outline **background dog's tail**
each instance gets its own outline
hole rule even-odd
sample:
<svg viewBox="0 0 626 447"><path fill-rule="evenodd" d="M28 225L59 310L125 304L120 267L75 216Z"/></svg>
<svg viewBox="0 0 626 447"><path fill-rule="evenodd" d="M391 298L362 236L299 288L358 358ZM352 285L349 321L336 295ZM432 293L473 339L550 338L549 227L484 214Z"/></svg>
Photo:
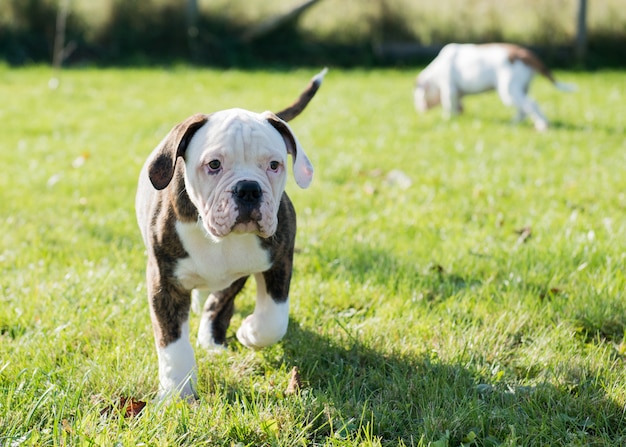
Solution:
<svg viewBox="0 0 626 447"><path fill-rule="evenodd" d="M512 62L518 59L548 79L558 90L566 92L572 92L577 90L576 85L556 81L551 71L535 53L525 48L515 45L508 45L509 51L509 60Z"/></svg>
<svg viewBox="0 0 626 447"><path fill-rule="evenodd" d="M319 88L328 69L324 68L322 71L313 77L307 87L295 102L286 108L275 114L284 121L290 121L300 114L314 96Z"/></svg>

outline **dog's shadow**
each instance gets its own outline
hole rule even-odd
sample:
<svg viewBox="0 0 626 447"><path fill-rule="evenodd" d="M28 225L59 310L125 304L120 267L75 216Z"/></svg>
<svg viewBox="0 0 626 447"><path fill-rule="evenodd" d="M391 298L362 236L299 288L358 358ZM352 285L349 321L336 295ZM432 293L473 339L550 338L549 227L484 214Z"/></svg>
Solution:
<svg viewBox="0 0 626 447"><path fill-rule="evenodd" d="M350 431L365 427L369 423L373 424L372 433L389 441L401 438L409 445L412 440L419 439L423 434L436 437L437 427L445 414L464 413L471 405L475 379L470 372L460 365L450 365L440 362L434 357L422 354L417 356L380 352L359 340L358 331L352 330L337 318L336 330L345 336L331 338L293 322L284 342L282 364L298 366L303 391L311 394L323 415L317 422L322 435L336 435L337 433L324 433L332 427L345 435ZM467 390L467 396L458 396L457 389ZM433 402L438 402L442 406L432 406Z"/></svg>
<svg viewBox="0 0 626 447"><path fill-rule="evenodd" d="M296 317L291 319L289 329L279 349L259 352L273 370L289 372L293 367L298 367L300 378L300 393L292 398L302 399L303 417L312 437L321 442L327 437L340 437L353 442L368 436L380 437L383 444L404 442L408 446L419 442L446 441L445 445L460 445L475 435L476 445L493 445L532 438L534 433L547 429L555 432L565 427L570 432L592 437L594 431L609 432L623 426L621 406L607 396L601 385L603 372L583 370L575 366L558 373L558 378L538 365L524 371L524 381L533 385L520 385L517 371L505 371L515 366L504 367L504 374L494 374L487 360L480 360L483 351L468 346L466 351L453 358L427 347L408 350L402 337L410 338L413 334L392 335L386 340L364 338L358 327L367 317L357 311L353 314L346 310L319 328L307 322L300 323ZM439 288L433 287L434 299L445 299L461 289L475 285L476 281L443 271L436 265L430 271ZM359 275L368 259L381 259L382 253L368 253L373 256L361 256L341 261L349 274ZM253 398L253 391L242 385L235 384L231 392ZM383 282L385 275L373 276ZM400 270L407 270L406 266L396 266ZM432 340L440 335L432 332Z"/></svg>
<svg viewBox="0 0 626 447"><path fill-rule="evenodd" d="M463 358L445 362L432 352L415 355L402 353L401 340L398 340L398 353L381 352L360 341L356 331L351 332L338 321L336 330L345 332L345 337L328 336L292 321L290 329L283 343L283 356L273 360L277 367L298 367L302 393L307 396L306 403L312 407L310 425L316 437L341 436L354 440L365 430L387 442L403 441L407 445L414 445L418 440L437 441L445 438L449 445L460 445L473 432L476 436L477 445L497 444L509 441L517 436L531 436L534 430L550 427L558 431L565 418L568 431L593 435L593 430L613 430L623 425L620 405L608 398L598 381L592 379L597 374L573 370L566 373L567 379L559 386L543 382L534 386L517 386L469 365L472 354L469 349Z"/></svg>
<svg viewBox="0 0 626 447"><path fill-rule="evenodd" d="M624 431L621 405L607 396L601 385L603 373L573 366L553 374L537 365L523 371L524 381L533 385L520 385L519 373L506 366L502 374L494 374L489 360L479 358L485 354L478 348L467 347L466 351L453 358L440 351L405 343L404 337L411 338L412 334L390 334L386 340L364 337L358 327L368 318L364 309L348 309L319 327L292 317L288 332L278 348L258 352L272 369L287 374L295 366L299 372L299 392L287 398L302 401L296 408L302 408L302 426L307 426L309 441L322 444L327 437L338 437L353 443L369 436L381 438L382 444L403 442L407 445L445 440L441 445L460 445L473 437L476 445L494 445L531 439L540 431L556 432L566 427L567 431L592 439L594 432ZM365 247L356 248L348 254L326 250L321 277L332 272L359 282L364 271L374 284L388 286L386 269L402 272L413 271L389 254ZM459 290L476 285L477 280L446 272L436 264L429 270L431 291L424 299L443 300L458 294ZM233 399L253 400L257 392L244 383L234 382L228 391ZM378 273L371 271L381 264L387 266ZM433 340L441 335L433 332L431 336Z"/></svg>
<svg viewBox="0 0 626 447"><path fill-rule="evenodd" d="M454 359L413 342L413 351L405 349L404 340L390 333L387 339L373 341L360 335L359 324L364 316L347 312L340 315L320 329L291 320L289 332L283 341L283 356L275 360L277 367L298 367L304 392L311 393L321 415L315 422L322 435L332 426L347 432L368 426L372 433L391 443L401 439L406 445L413 445L421 439L429 441L447 440L447 445L461 445L473 431L477 436L477 444L496 444L509 441L517 436L533 439L542 428L548 426L558 431L565 424L570 432L589 434L596 430L624 429L621 405L607 397L599 381L590 378L603 376L600 371L580 371L575 365L561 373L558 381L544 379L549 375L539 365L524 373L534 386L518 386L517 374L504 378L485 367L486 361L474 361L476 356L484 355L480 348L471 348ZM415 278L410 286L426 286L430 289L422 298L440 303L455 296L462 290L480 285L480 280L446 271L436 263L420 276L414 266L405 265L390 253L357 245L350 253L339 257L348 277L357 282L365 271L369 280L387 287L390 272L407 272ZM434 332L430 336L435 339L440 335ZM410 340L411 332L402 336ZM518 421L512 429L510 421ZM328 267L336 272L337 265Z"/></svg>

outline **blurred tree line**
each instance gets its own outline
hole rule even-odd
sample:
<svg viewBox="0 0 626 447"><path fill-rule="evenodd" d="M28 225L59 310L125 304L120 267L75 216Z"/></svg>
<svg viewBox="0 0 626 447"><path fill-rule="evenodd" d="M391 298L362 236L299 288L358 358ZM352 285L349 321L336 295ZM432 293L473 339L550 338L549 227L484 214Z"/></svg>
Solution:
<svg viewBox="0 0 626 447"><path fill-rule="evenodd" d="M10 64L51 63L56 53L57 64L63 61L67 65L143 65L183 63L221 67L289 66L376 66L427 63L443 43L462 40L452 27L438 31L436 38L440 44L419 45L419 39L408 25L402 11L389 6L389 0L366 1L363 5L376 5L374 12L367 16L369 32L358 34L356 38L348 39L338 33L315 34L299 26L298 13L250 38L254 24L244 18L197 9L197 0L92 0L91 5L106 4L107 8L85 12L72 7L73 0L4 0L0 5L0 58ZM626 66L626 30L619 33L598 33L587 36L589 52L586 66ZM575 61L573 44L568 46L537 42L540 52L553 65L572 65ZM501 40L502 34L497 30L480 35L485 41Z"/></svg>

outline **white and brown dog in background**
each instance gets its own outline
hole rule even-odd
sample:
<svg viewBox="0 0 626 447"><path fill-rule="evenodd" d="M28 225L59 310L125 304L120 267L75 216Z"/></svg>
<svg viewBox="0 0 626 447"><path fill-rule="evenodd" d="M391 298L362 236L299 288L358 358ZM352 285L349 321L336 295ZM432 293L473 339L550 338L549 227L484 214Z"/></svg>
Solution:
<svg viewBox="0 0 626 447"><path fill-rule="evenodd" d="M177 396L188 398L196 396L196 363L189 337L190 296L205 298L196 344L207 349L223 349L227 330L234 311L234 300L250 275L254 275L257 287L255 310L242 323L236 334L241 343L252 348L261 348L276 342L286 334L289 316L289 292L296 231L296 217L293 205L285 192L288 154L292 157L293 174L299 187L307 188L312 180L313 166L286 121L296 117L313 97L322 82L325 70L315 77L293 105L275 114L271 112L255 113L240 109L230 109L208 115L200 114L193 115L174 127L149 156L140 174L136 202L137 219L147 250L147 288L159 367L160 397Z"/></svg>
<svg viewBox="0 0 626 447"><path fill-rule="evenodd" d="M414 102L417 110L423 112L440 104L446 117L461 113L463 109L461 99L465 95L474 94L496 89L504 105L513 106L517 109L516 121L521 121L527 115L531 118L537 130L542 131L548 129L548 121L534 101L528 97L529 85L536 71L551 81L556 88L563 91L572 91L576 88L571 85L557 82L551 72L539 58L529 50L514 44L499 43L483 44L452 44L445 45L436 58L417 76L414 92Z"/></svg>

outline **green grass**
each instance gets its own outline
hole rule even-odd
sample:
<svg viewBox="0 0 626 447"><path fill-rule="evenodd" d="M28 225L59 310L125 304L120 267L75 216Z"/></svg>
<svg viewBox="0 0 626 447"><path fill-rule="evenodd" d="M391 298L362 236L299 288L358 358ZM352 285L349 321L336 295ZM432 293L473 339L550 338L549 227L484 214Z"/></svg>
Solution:
<svg viewBox="0 0 626 447"><path fill-rule="evenodd" d="M0 66L0 162L0 446L86 445L359 446L625 445L626 355L625 326L626 157L623 72L557 73L559 78L579 84L577 94L561 94L539 78L531 91L554 126L547 134L536 133L530 123L510 125L512 114L491 94L467 98L464 117L444 122L438 110L419 116L412 109L411 89L417 70L332 71L306 113L291 123L317 170L311 189L301 191L290 178L287 188L298 210L299 222L290 329L283 342L257 353L244 349L234 338L234 328L253 308L253 281L244 291L230 330L228 354L214 357L198 350L200 401L163 407L150 402L157 389L157 365L144 286L144 251L134 217L134 194L138 170L151 149L174 124L193 113L237 106L259 111L281 108L297 95L314 71L258 72L196 70L79 70L63 72L59 89L49 90L50 69L36 67L16 70ZM140 417L126 418L113 408L122 395L149 402ZM298 395L285 394L292 367L299 367L303 383ZM398 170L411 180L410 186L398 181ZM525 227L531 228L530 238L517 234Z"/></svg>

